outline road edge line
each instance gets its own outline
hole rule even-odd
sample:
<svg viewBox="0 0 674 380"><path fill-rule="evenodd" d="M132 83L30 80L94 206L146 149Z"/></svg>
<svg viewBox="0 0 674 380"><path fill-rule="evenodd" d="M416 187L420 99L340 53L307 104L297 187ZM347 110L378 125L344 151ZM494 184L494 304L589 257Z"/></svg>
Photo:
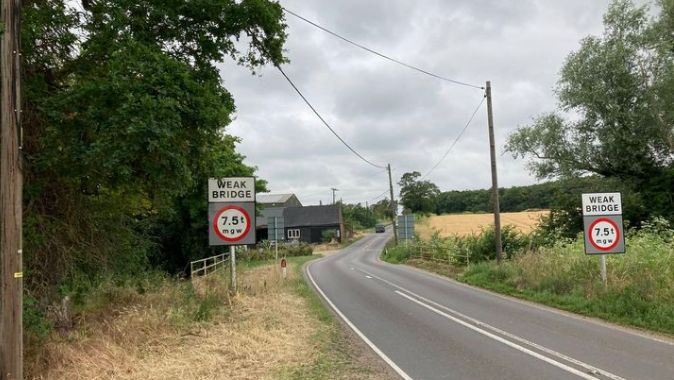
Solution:
<svg viewBox="0 0 674 380"><path fill-rule="evenodd" d="M381 254L376 257L378 263L398 267L402 267L410 269L418 273L428 275L443 281L470 289L474 290L506 300L512 301L541 310L582 321L593 323L593 324L663 344L674 346L674 337L664 334L648 330L642 330L632 326L622 325L595 317L576 313L510 295L501 293L462 282L427 270L402 263L400 264L394 264L381 260Z"/></svg>
<svg viewBox="0 0 674 380"><path fill-rule="evenodd" d="M333 310L349 327L356 334L388 365L404 380L414 380L406 373L382 351L359 330L337 307L327 296L318 285L311 274L310 266L319 261L315 261L308 264L305 267L305 272L311 283L314 288L328 304Z"/></svg>

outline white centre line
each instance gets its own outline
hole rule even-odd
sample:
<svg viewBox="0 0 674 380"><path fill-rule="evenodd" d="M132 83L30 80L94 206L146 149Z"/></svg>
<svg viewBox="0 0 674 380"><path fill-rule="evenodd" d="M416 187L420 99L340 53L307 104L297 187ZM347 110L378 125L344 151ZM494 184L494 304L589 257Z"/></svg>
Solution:
<svg viewBox="0 0 674 380"><path fill-rule="evenodd" d="M601 375L613 380L626 380L626 379L605 370L596 367L548 348L527 340L516 335L507 332L468 316L424 297L380 277L359 268L356 269L367 275L369 275L393 287L403 291L423 301L440 309L442 309L475 325L509 338L513 340L537 349L550 355L582 367L591 373ZM403 295L402 293L395 291Z"/></svg>
<svg viewBox="0 0 674 380"><path fill-rule="evenodd" d="M488 337L524 353L578 376L587 380L601 380L598 378L590 375L571 367L523 347L500 337L487 331L474 326L420 301L407 295L395 289L395 293L396 293L405 298L435 313Z"/></svg>

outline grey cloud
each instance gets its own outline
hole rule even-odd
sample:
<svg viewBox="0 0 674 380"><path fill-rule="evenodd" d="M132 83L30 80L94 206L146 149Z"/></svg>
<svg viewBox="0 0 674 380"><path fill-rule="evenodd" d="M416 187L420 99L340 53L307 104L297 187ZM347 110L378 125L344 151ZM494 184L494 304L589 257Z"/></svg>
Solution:
<svg viewBox="0 0 674 380"><path fill-rule="evenodd" d="M528 0L524 1L472 0L411 2L406 0L341 1L337 2L322 1L306 2L287 0L285 6L359 42L436 73L477 84L492 80L494 88L494 111L499 158L499 179L502 186L521 185L536 182L525 169L525 163L502 153L506 137L519 126L529 123L534 116L553 110L556 102L552 91L565 58L585 35L600 33L606 2ZM288 15L288 38L287 50L291 63L283 68L321 113L347 141L367 158L377 163L392 163L395 183L404 171L426 171L439 159L456 137L480 99L481 91L442 82L401 67L355 48ZM268 180L273 192L297 192L304 203L331 202L330 186L340 188L338 196L349 202L370 200L386 189L388 179L384 172L373 168L358 159L327 131L274 68L263 68L257 77L229 61L220 65L224 83L236 99L237 116L227 132L243 137L239 148L259 170L258 175ZM484 106L452 152L429 178L444 190L490 187L490 180L486 119Z"/></svg>

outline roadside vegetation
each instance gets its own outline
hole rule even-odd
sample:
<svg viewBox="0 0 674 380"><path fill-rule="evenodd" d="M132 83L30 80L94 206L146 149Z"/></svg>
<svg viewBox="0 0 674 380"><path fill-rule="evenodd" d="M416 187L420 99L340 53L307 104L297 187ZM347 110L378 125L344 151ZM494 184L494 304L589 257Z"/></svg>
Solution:
<svg viewBox="0 0 674 380"><path fill-rule="evenodd" d="M271 261L243 261L239 275L239 294L230 294L228 271L222 271L195 282L168 277L160 272L149 275L142 281L114 282L104 281L87 293L89 297L74 313L77 325L61 325L54 328L39 346L34 345L27 359L27 378L46 379L224 379L381 379L381 372L368 362L310 288L301 274L302 265L317 256L289 257L287 278L283 279L277 266Z"/></svg>
<svg viewBox="0 0 674 380"><path fill-rule="evenodd" d="M35 0L21 3L23 167L24 171L24 297L26 350L40 350L41 339L62 324L58 309L78 310L121 303L154 289L171 287L169 279L185 276L189 261L213 255L208 243L206 181L209 177L250 176L256 173L237 150L238 138L227 131L235 111L235 101L222 82L217 63L230 58L252 72L267 64L281 64L287 61L282 50L286 37L283 11L278 3L265 0L227 1L205 0L196 5L186 1L173 2ZM188 289L174 288L176 299L185 301L177 319L194 315ZM257 179L256 190L265 191L265 180Z"/></svg>
<svg viewBox="0 0 674 380"><path fill-rule="evenodd" d="M555 180L543 184L499 190L503 211L549 208L550 212L533 232L523 232L514 226L504 226L502 242L506 260L500 264L496 263L493 225L471 234L442 231L412 242L387 249L384 258L391 262L403 262L450 276L464 282L571 311L674 335L674 113L674 0L661 0L650 3L651 10L627 0L613 0L604 18L604 33L584 38L578 50L570 54L561 70L556 92L559 102L557 110L536 117L531 124L522 126L509 136L505 149L515 157L528 159L528 167L537 178ZM581 192L622 192L627 254L608 256L608 279L606 287L600 278L598 258L584 255L582 229ZM417 172L403 174L401 181L401 200L406 212L421 214L456 212L492 212L490 194L487 190L442 192Z"/></svg>
<svg viewBox="0 0 674 380"><path fill-rule="evenodd" d="M607 286L603 284L600 276L598 256L585 256L582 236L572 239L557 239L551 244L547 243L542 229L530 234L517 233L511 225L503 229L503 237L506 260L499 265L494 259L494 232L493 227L474 235L441 238L437 235L426 241L418 240L388 248L384 260L394 263L404 263L450 277L469 284L581 314L619 323L666 333L674 335L674 231L666 220L659 219L639 230L632 230L626 235L627 254L611 255L607 258Z"/></svg>

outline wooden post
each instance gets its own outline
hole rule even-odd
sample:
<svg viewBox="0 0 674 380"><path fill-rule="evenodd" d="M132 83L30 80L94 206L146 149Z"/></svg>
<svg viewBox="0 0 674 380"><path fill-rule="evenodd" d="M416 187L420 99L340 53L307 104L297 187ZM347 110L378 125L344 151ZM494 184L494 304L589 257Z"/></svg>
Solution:
<svg viewBox="0 0 674 380"><path fill-rule="evenodd" d="M393 188L392 184L392 180L391 167L389 163L387 166L389 180L390 192L391 201L390 202L390 206L392 214L392 226L394 234L394 240L396 246L398 243L398 237L396 225L396 213L397 215L395 204Z"/></svg>
<svg viewBox="0 0 674 380"><path fill-rule="evenodd" d="M497 172L495 152L495 145L493 119L492 108L491 83L487 80L486 85L487 108L488 114L489 140L490 146L491 168L492 186L492 201L494 217L495 233L495 245L497 257L497 262L500 263L503 255L502 248L501 233L500 210L498 188Z"/></svg>
<svg viewBox="0 0 674 380"><path fill-rule="evenodd" d="M23 293L22 250L22 175L20 147L20 117L21 111L20 88L20 0L3 0L1 11L2 23L4 27L0 43L0 130L0 213L1 217L0 224L0 379L5 380L23 379L23 336L22 315Z"/></svg>

